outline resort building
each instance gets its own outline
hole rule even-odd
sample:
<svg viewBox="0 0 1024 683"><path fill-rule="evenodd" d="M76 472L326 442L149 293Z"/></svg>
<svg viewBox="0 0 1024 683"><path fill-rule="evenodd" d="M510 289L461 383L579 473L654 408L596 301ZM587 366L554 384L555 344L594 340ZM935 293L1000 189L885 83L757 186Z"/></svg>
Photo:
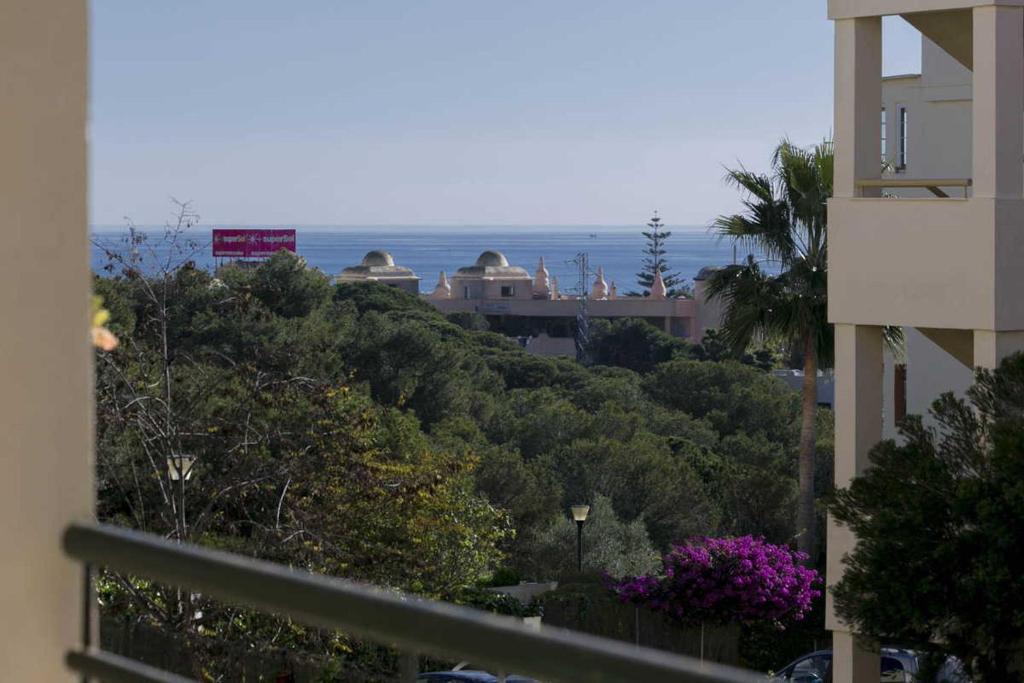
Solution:
<svg viewBox="0 0 1024 683"><path fill-rule="evenodd" d="M412 270L401 266L397 266L391 254L386 251L375 250L367 253L360 264L345 268L337 278L338 282L365 281L373 281L396 287L414 295L418 294L420 279Z"/></svg>
<svg viewBox="0 0 1024 683"><path fill-rule="evenodd" d="M489 250L482 252L473 265L458 268L451 277L441 271L435 289L424 297L443 313L476 313L486 317L492 329L523 339L528 350L539 355L575 355L574 333L580 306L580 294L567 294L560 290L556 279L550 276L542 256L532 276L525 268L511 264L502 252ZM592 319L641 318L675 337L700 342L706 330L719 326L720 312L718 304L707 300L704 293L704 280L714 269L705 267L695 279L694 298L669 297L659 274L649 296L620 296L614 283L607 282L602 269L598 267L585 295L588 315ZM417 292L419 279L410 269L395 265L387 251L372 251L364 259L362 265L345 268L338 281L373 280L412 292ZM385 259L388 266L369 265Z"/></svg>
<svg viewBox="0 0 1024 683"><path fill-rule="evenodd" d="M845 486L868 466L868 452L884 435L885 423L899 412L895 392L887 392L883 327L898 326L908 330L906 384L908 409L920 411L927 396L957 387L961 375L952 368L995 367L1005 356L1024 348L1024 300L1018 295L1024 282L1024 125L1024 0L829 0L829 15L835 22L835 194L829 205L830 255L829 296L830 320L836 325L835 484ZM922 75L882 80L882 15L901 15L924 35ZM866 650L834 611L829 597L827 623L834 635L834 683L878 681L879 655ZM830 585L842 576L844 557L857 542L848 529L829 523L827 577ZM880 139L887 163L885 172L879 158Z"/></svg>

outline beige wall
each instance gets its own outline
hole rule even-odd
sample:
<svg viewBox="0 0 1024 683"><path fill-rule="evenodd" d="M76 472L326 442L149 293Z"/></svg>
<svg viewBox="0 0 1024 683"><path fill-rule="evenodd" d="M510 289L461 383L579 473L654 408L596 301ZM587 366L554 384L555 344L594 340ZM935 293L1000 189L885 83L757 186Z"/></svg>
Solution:
<svg viewBox="0 0 1024 683"><path fill-rule="evenodd" d="M0 662L4 681L71 681L62 663L65 651L80 642L81 568L61 555L61 533L69 521L92 516L91 350L88 345L88 295L90 288L86 219L86 141L87 16L85 0L5 0L0 6L0 223L4 244L0 254L0 455L3 464L0 491Z"/></svg>
<svg viewBox="0 0 1024 683"><path fill-rule="evenodd" d="M834 199L830 204L830 320L863 324L900 324L918 327L1001 330L1024 329L1024 297L1018 296L1016 283L1024 282L1024 201L1007 199L927 200L854 199Z"/></svg>
<svg viewBox="0 0 1024 683"><path fill-rule="evenodd" d="M952 10L968 7L997 5L1012 6L1024 6L1024 0L828 0L828 18L833 19L884 16L921 12Z"/></svg>

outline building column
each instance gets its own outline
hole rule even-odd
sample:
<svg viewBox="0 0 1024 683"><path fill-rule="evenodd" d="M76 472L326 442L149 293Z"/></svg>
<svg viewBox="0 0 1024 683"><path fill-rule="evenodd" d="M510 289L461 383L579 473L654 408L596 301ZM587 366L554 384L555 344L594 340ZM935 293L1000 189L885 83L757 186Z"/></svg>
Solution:
<svg viewBox="0 0 1024 683"><path fill-rule="evenodd" d="M884 357L882 327L836 324L835 330L835 482L837 487L844 487L868 467L868 451L882 439ZM826 627L833 631L833 683L877 683L879 672L879 655L854 636L835 613L831 592L826 593ZM854 548L856 540L850 530L836 524L830 517L828 524L826 574L829 587L839 581L843 571L843 557Z"/></svg>
<svg viewBox="0 0 1024 683"><path fill-rule="evenodd" d="M856 186L856 180L876 179L881 177L881 163L880 142L881 138L882 76L882 22L880 17L835 20L835 149L834 196L839 198L878 195L879 191L859 192Z"/></svg>
<svg viewBox="0 0 1024 683"><path fill-rule="evenodd" d="M974 366L989 369L996 369L1001 362L1006 357L1024 349L1024 331L1007 331L1001 332L977 330L974 333Z"/></svg>
<svg viewBox="0 0 1024 683"><path fill-rule="evenodd" d="M0 607L0 660L5 681L75 681L63 663L66 651L82 643L83 569L61 552L62 533L71 521L87 521L93 514L92 351L89 344L89 295L91 288L86 203L87 174L86 145L88 13L85 0L6 0L0 8L0 224L4 240L0 255L0 454L4 470L0 482Z"/></svg>
<svg viewBox="0 0 1024 683"><path fill-rule="evenodd" d="M1024 191L1024 167L1021 162L1024 151L1024 129L1021 114L1024 109L1024 8L990 5L973 8L973 112L972 116L973 140L973 192L975 197L1021 198Z"/></svg>

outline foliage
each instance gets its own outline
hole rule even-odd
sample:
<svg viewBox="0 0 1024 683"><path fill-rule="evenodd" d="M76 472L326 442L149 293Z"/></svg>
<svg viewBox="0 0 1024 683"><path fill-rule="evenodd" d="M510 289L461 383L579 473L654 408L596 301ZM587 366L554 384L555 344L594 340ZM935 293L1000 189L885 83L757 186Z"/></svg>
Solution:
<svg viewBox="0 0 1024 683"><path fill-rule="evenodd" d="M821 594L815 587L820 581L817 572L799 565L806 557L783 546L772 545L759 538L746 536L727 538L699 538L674 547L662 560L662 574L635 576L611 583L612 588L624 602L634 603L665 614L683 624L751 622L768 622L780 626L803 619L810 610L813 600Z"/></svg>
<svg viewBox="0 0 1024 683"><path fill-rule="evenodd" d="M1018 547L1024 526L1024 355L1008 357L994 372L980 370L965 400L946 393L932 405L933 428L916 415L903 422L900 442L883 441L870 454L872 466L846 489L837 491L829 508L836 519L855 533L860 541L847 559L847 570L833 592L840 615L866 634L934 651L936 642L963 662L977 682L1022 681L1021 661L1024 638L1024 556Z"/></svg>
<svg viewBox="0 0 1024 683"><path fill-rule="evenodd" d="M626 368L641 373L650 372L656 366L677 357L689 357L692 351L691 345L687 342L669 335L642 319L620 319L613 321L598 319L591 322L588 354L594 364Z"/></svg>
<svg viewBox="0 0 1024 683"><path fill-rule="evenodd" d="M651 544L642 520L625 523L618 518L608 498L598 495L593 500L589 514L583 530L583 568L585 572L639 573L652 569L657 563L658 554ZM549 526L538 538L535 545L530 550L532 566L537 574L551 577L572 576L577 573L577 525L571 518L563 514L550 520Z"/></svg>
<svg viewBox="0 0 1024 683"><path fill-rule="evenodd" d="M814 505L815 437L817 401L816 377L819 365L829 365L832 353L833 330L827 316L827 200L831 196L834 161L833 144L828 140L806 150L785 140L775 149L770 174L756 174L743 168L728 170L727 181L743 193L743 213L718 217L713 228L723 237L762 254L769 264L767 269L751 255L746 262L718 269L707 278L708 298L720 300L725 308L720 332L725 342L740 354L756 341L779 340L803 350L804 377L799 466L800 489L798 510L799 546L807 555L815 554L817 521Z"/></svg>
<svg viewBox="0 0 1024 683"><path fill-rule="evenodd" d="M461 592L451 598L452 602L498 614L522 618L529 617L542 616L543 611L539 603L535 601L524 603L514 596L480 588L471 588Z"/></svg>
<svg viewBox="0 0 1024 683"><path fill-rule="evenodd" d="M643 251L644 257L642 262L643 266L641 271L637 273L637 282L644 291L645 295L649 294L654 282L656 274L660 272L669 297L673 297L683 293L683 278L676 273L671 271L665 257L666 252L665 243L672 233L666 229L656 211L654 216L650 220L642 233L646 240L646 245Z"/></svg>
<svg viewBox="0 0 1024 683"><path fill-rule="evenodd" d="M450 313L446 316L447 320L465 330L474 331L487 331L491 328L486 317L476 312L462 311Z"/></svg>
<svg viewBox="0 0 1024 683"><path fill-rule="evenodd" d="M572 360L534 357L500 334L455 324L418 297L374 283L333 283L285 252L252 267L225 267L211 274L190 264L194 242L171 228L163 237L134 231L95 284L121 346L97 355L97 412L99 515L108 521L323 572L434 596L455 596L501 567L533 579L549 579L574 563L575 529L565 518L569 504L586 501L595 507L585 538L594 570L641 571L677 537L748 532L782 542L793 537L792 500L798 407L792 392L759 369L738 363L689 359L692 348L637 320L608 326L602 353L623 367L583 367ZM199 633L232 639L256 648L281 643L312 656L357 656L363 646L339 634L324 633L111 574L120 596L109 604L193 641L200 665L210 668ZM193 476L183 484L168 481L166 459L179 453L196 456ZM186 211L181 225L195 222Z"/></svg>

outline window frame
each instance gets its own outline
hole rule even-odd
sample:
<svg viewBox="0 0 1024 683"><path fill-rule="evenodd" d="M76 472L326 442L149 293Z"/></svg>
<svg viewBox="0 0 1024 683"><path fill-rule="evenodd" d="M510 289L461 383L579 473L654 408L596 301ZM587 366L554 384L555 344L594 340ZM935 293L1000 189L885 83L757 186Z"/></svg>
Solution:
<svg viewBox="0 0 1024 683"><path fill-rule="evenodd" d="M907 105L902 104L897 106L897 118L896 122L897 130L896 168L898 172L902 172L907 169L909 150L909 109Z"/></svg>

